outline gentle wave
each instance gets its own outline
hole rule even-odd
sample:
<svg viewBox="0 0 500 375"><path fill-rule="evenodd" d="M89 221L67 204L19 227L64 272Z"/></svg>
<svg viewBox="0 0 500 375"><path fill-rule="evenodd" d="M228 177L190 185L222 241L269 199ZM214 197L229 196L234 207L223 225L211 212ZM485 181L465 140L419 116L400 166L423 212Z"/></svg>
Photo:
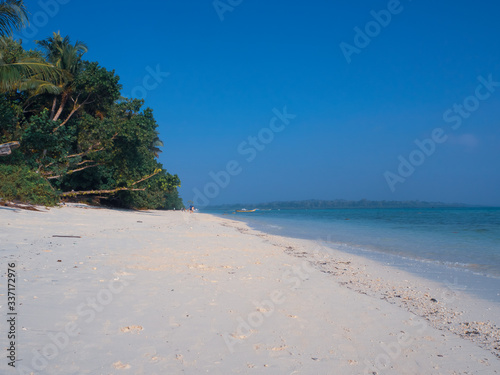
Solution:
<svg viewBox="0 0 500 375"><path fill-rule="evenodd" d="M426 273L425 265L459 271L496 280L500 278L500 208L441 208L439 209L348 209L326 210L287 210L258 212L254 215L236 216L231 218L244 221L256 229L274 234L316 240L329 243L333 247L345 252L356 253L374 258L382 258L395 264L413 262L412 266Z"/></svg>

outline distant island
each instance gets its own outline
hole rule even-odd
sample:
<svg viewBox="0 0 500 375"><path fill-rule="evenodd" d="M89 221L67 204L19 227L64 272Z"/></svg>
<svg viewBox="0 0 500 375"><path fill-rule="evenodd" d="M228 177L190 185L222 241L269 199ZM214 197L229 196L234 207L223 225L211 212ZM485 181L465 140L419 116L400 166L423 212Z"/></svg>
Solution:
<svg viewBox="0 0 500 375"><path fill-rule="evenodd" d="M416 200L408 201L388 201L384 200L378 201L374 201L363 199L357 201L338 199L336 200L313 200L291 201L279 201L255 204L232 204L214 205L205 207L209 209L218 209L229 210L245 208L250 209L258 208L261 209L335 209L358 208L432 208L455 207L472 207L469 205L458 203L429 202Z"/></svg>

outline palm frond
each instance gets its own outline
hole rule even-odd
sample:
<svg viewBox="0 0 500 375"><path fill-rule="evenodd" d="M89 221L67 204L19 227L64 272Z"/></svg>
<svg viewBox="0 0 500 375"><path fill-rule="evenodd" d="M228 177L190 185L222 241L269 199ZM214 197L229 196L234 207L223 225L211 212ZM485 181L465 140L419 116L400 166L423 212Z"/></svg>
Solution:
<svg viewBox="0 0 500 375"><path fill-rule="evenodd" d="M25 5L23 0L4 0L0 2L0 36L10 36L14 30L19 30L26 26L28 18L28 13Z"/></svg>
<svg viewBox="0 0 500 375"><path fill-rule="evenodd" d="M164 147L164 143L161 140L157 139L155 141L154 139L152 146L155 147Z"/></svg>
<svg viewBox="0 0 500 375"><path fill-rule="evenodd" d="M63 38L59 32L54 32L52 37L49 37L43 40L34 41L43 49L46 60L58 68L69 72L73 75L77 74L80 67L81 57L88 51L88 47L84 42L78 41L72 46L69 36Z"/></svg>
<svg viewBox="0 0 500 375"><path fill-rule="evenodd" d="M64 73L52 65L34 58L27 58L11 64L6 64L0 63L0 92L4 92L12 90L19 89L20 85L31 79L48 81L51 82L56 82L60 80Z"/></svg>
<svg viewBox="0 0 500 375"><path fill-rule="evenodd" d="M36 79L29 79L19 84L18 89L21 91L25 91L29 92L33 96L44 94L48 94L57 95L61 94L63 90L62 87L53 84L47 81Z"/></svg>

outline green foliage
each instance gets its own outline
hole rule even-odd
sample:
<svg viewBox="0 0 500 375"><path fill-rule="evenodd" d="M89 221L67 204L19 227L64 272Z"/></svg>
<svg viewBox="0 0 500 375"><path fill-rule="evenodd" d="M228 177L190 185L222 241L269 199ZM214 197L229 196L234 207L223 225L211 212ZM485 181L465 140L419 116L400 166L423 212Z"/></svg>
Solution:
<svg viewBox="0 0 500 375"><path fill-rule="evenodd" d="M44 86L50 81L60 80L64 75L63 72L44 60L42 54L38 51L26 51L23 49L20 41L16 41L9 37L0 37L0 92L5 93L11 93L17 90L28 92L36 92L38 87Z"/></svg>
<svg viewBox="0 0 500 375"><path fill-rule="evenodd" d="M22 109L12 101L8 97L4 95L0 95L0 144L12 141L18 141L21 135L21 131L18 120L22 115Z"/></svg>
<svg viewBox="0 0 500 375"><path fill-rule="evenodd" d="M27 22L28 16L27 18L28 13L25 5L23 0L2 0L0 3L0 36L11 35L14 30L18 30L22 28Z"/></svg>
<svg viewBox="0 0 500 375"><path fill-rule="evenodd" d="M26 52L23 48L21 44L10 37L0 37L0 46L1 62L4 64L10 64L14 63L23 58Z"/></svg>
<svg viewBox="0 0 500 375"><path fill-rule="evenodd" d="M11 201L15 200L38 205L53 206L57 204L59 200L58 195L49 183L42 177L26 166L10 165L0 164L0 198Z"/></svg>
<svg viewBox="0 0 500 375"><path fill-rule="evenodd" d="M12 85L0 98L0 142L19 141L22 146L10 155L0 158L0 163L22 166L36 172L36 176L68 196L79 197L123 207L146 209L178 209L184 207L176 189L180 184L179 176L168 173L156 159L163 144L159 138L158 127L150 108L143 108L144 101L136 99L121 100L119 77L96 62L82 61L81 56L88 49L81 41L71 45L69 38L58 34L37 43L43 48L45 57L60 72L59 76L47 77L19 69L16 85ZM27 58L40 59L42 55L39 51L24 51L20 43L8 39L0 48L0 53L14 63ZM0 66L0 78L4 76Z"/></svg>
<svg viewBox="0 0 500 375"><path fill-rule="evenodd" d="M28 125L25 129L23 134L20 140L21 144L21 150L24 154L26 164L35 170L41 171L44 176L48 177L60 175L64 173L68 170L67 156L71 149L71 143L74 138L74 129L64 127L54 131L58 123L49 119L49 114L47 108L44 111L37 115L31 117Z"/></svg>
<svg viewBox="0 0 500 375"><path fill-rule="evenodd" d="M82 72L75 78L75 90L82 98L90 98L89 102L86 106L86 112L94 116L102 116L108 112L110 108L120 97L120 91L122 87L119 83L119 77L115 75L114 70L109 71L104 68L99 66L97 62L92 62L84 61L82 64Z"/></svg>
<svg viewBox="0 0 500 375"><path fill-rule="evenodd" d="M145 188L145 191L126 191L120 192L120 200L127 206L142 209L180 209L184 207L182 201L178 196L177 187L180 186L180 181L177 175L172 175L164 170L158 162L158 174L151 178L140 183L136 186Z"/></svg>
<svg viewBox="0 0 500 375"><path fill-rule="evenodd" d="M81 58L88 50L88 49L85 43L78 41L73 44L71 44L69 36L63 38L60 34L60 32L54 32L52 37L49 37L44 40L36 41L36 42L43 50L47 61L60 69L68 71L72 76L76 76L80 69L81 65Z"/></svg>

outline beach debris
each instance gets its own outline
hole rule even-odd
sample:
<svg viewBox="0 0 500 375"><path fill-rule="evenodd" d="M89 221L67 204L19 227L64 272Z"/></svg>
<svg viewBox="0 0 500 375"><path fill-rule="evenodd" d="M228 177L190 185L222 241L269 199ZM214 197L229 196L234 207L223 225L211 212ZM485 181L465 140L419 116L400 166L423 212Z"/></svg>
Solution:
<svg viewBox="0 0 500 375"><path fill-rule="evenodd" d="M244 339L248 338L250 336L244 335L238 335L234 333L233 333L229 336L232 336L234 338L243 340ZM256 331L251 330L250 332L252 333Z"/></svg>
<svg viewBox="0 0 500 375"><path fill-rule="evenodd" d="M169 319L169 323L170 327L179 327L182 325L178 323L177 324L175 317L171 316Z"/></svg>
<svg viewBox="0 0 500 375"><path fill-rule="evenodd" d="M135 325L131 325L133 326L127 326L120 329L122 331L120 332L129 333L127 332L137 333L137 334L144 329L143 328L142 326Z"/></svg>
<svg viewBox="0 0 500 375"><path fill-rule="evenodd" d="M62 238L81 238L81 236L69 235L54 235L51 237Z"/></svg>
<svg viewBox="0 0 500 375"><path fill-rule="evenodd" d="M274 347L269 350L274 351L282 351L286 349L288 347L285 345L281 345L283 346L275 347Z"/></svg>
<svg viewBox="0 0 500 375"><path fill-rule="evenodd" d="M11 154L13 152L11 151L20 147L20 143L18 141L14 141L12 142L11 142L0 144L0 156L6 156Z"/></svg>
<svg viewBox="0 0 500 375"><path fill-rule="evenodd" d="M33 205L24 203L14 202L6 201L1 203L3 206L8 207L26 210L41 212L41 210L40 210Z"/></svg>
<svg viewBox="0 0 500 375"><path fill-rule="evenodd" d="M132 367L128 364L125 364L120 361L116 361L118 362L113 363L113 366L117 369L129 369Z"/></svg>
<svg viewBox="0 0 500 375"><path fill-rule="evenodd" d="M392 281L381 278L376 279L368 273L365 266L361 266L342 260L323 255L318 259L314 253L306 252L300 249L276 243L274 245L283 248L285 253L298 258L304 258L320 271L334 278L337 283L358 293L376 297L401 307L425 319L430 326L442 330L447 330L462 338L473 342L480 347L488 350L500 359L500 328L490 321L480 322L464 322L463 318L464 312L454 309L448 304L433 297L408 280L401 280L398 286Z"/></svg>

